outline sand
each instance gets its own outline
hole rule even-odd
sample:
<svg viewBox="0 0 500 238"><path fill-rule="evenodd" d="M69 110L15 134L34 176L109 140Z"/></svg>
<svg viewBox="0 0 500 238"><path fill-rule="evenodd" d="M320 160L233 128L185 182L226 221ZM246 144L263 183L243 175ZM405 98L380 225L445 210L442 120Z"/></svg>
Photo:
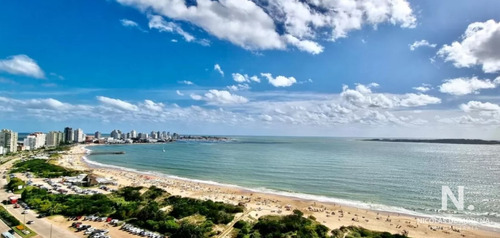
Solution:
<svg viewBox="0 0 500 238"><path fill-rule="evenodd" d="M437 223L419 223L416 217L400 214L367 210L343 205L302 199L266 193L256 192L228 186L222 186L179 179L147 175L134 172L108 168L91 168L82 158L85 154L85 145L73 146L70 152L58 160L59 165L73 169L90 171L99 176L114 180L118 183L117 187L126 186L143 186L148 187L152 185L162 188L171 194L200 199L207 199L234 204L245 204L245 213L238 215L236 219L255 220L264 215L282 215L291 214L293 209L299 209L307 216L314 216L316 220L331 229L352 225L359 226L378 231L386 231L400 234L407 230L409 237L500 237L500 233L488 230L481 227L469 227ZM120 231L116 228L110 228L111 232L119 237L125 237L126 232Z"/></svg>

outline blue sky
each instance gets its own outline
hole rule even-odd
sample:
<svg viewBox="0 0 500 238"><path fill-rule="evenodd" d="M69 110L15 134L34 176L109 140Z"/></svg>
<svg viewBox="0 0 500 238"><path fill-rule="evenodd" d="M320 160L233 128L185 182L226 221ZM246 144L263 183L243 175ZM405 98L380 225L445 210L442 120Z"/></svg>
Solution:
<svg viewBox="0 0 500 238"><path fill-rule="evenodd" d="M139 0L95 1L21 1L2 1L0 12L0 127L23 132L59 130L66 126L81 127L87 132L136 129L144 131L165 130L199 134L347 136L450 137L500 138L500 101L499 94L500 50L500 1L439 1L375 0L311 1L283 0L259 1L242 0L208 1Z"/></svg>

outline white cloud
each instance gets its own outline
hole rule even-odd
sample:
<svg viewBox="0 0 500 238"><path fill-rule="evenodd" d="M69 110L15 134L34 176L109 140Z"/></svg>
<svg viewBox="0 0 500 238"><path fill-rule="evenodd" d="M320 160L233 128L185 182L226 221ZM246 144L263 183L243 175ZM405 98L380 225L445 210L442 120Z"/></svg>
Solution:
<svg viewBox="0 0 500 238"><path fill-rule="evenodd" d="M121 19L120 21L123 26L128 27L138 27L139 25L135 22L131 20L127 19Z"/></svg>
<svg viewBox="0 0 500 238"><path fill-rule="evenodd" d="M144 100L144 102L142 106L146 109L152 111L160 112L163 111L165 105L162 103L156 103L151 100Z"/></svg>
<svg viewBox="0 0 500 238"><path fill-rule="evenodd" d="M485 103L477 101L470 101L466 104L461 104L460 107L463 111L467 112L480 111L487 111L500 112L500 105L491 103L489 102L485 102Z"/></svg>
<svg viewBox="0 0 500 238"><path fill-rule="evenodd" d="M373 93L371 89L379 85L373 83L368 85L357 84L355 89L351 89L347 86L344 86L341 94L340 95L344 102L350 105L361 108L379 108L388 109L402 107L417 107L441 103L441 99L429 95L423 94L418 94L410 93L406 94L396 95L377 93Z"/></svg>
<svg viewBox="0 0 500 238"><path fill-rule="evenodd" d="M137 111L138 109L138 107L137 106L119 99L115 99L107 97L101 96L97 96L98 101L108 106L127 111Z"/></svg>
<svg viewBox="0 0 500 238"><path fill-rule="evenodd" d="M190 81L184 80L182 81L178 81L178 83L188 85L194 85L194 83Z"/></svg>
<svg viewBox="0 0 500 238"><path fill-rule="evenodd" d="M45 78L45 75L43 71L36 62L36 61L32 59L26 55L15 55L5 58L7 59L0 59L0 70L8 73L18 75L22 75L37 78Z"/></svg>
<svg viewBox="0 0 500 238"><path fill-rule="evenodd" d="M482 66L482 70L487 73L492 73L500 71L500 22L498 23L493 20L489 20L485 22L476 22L469 25L464 34L461 42L456 41L449 45L445 45L436 53L445 60L452 62L455 67L470 67L478 65Z"/></svg>
<svg viewBox="0 0 500 238"><path fill-rule="evenodd" d="M495 83L494 83L489 80L482 80L475 77L472 78L458 78L445 80L445 83L439 86L440 93L441 92L453 95L465 95L475 93L473 94L478 94L481 89L491 89L496 87Z"/></svg>
<svg viewBox="0 0 500 238"><path fill-rule="evenodd" d="M176 89L176 94L180 96L184 96L184 95L181 91L177 90Z"/></svg>
<svg viewBox="0 0 500 238"><path fill-rule="evenodd" d="M251 81L259 83L261 82L260 78L258 78L258 77L254 75L255 76L251 76L250 79ZM500 76L499 79L500 81Z"/></svg>
<svg viewBox="0 0 500 238"><path fill-rule="evenodd" d="M432 89L431 85L427 84L422 84L422 85L417 87L413 87L414 90L421 92L426 92L431 90Z"/></svg>
<svg viewBox="0 0 500 238"><path fill-rule="evenodd" d="M203 99L203 97L199 95L195 94L191 94L190 96L193 100L197 100L198 101Z"/></svg>
<svg viewBox="0 0 500 238"><path fill-rule="evenodd" d="M214 89L210 90L202 96L201 95L193 94L190 95L193 100L201 101L201 100L205 101L209 104L215 105L219 105L240 104L247 103L249 100L245 97L234 94L232 94L228 91L222 90L217 90Z"/></svg>
<svg viewBox="0 0 500 238"><path fill-rule="evenodd" d="M250 88L251 87L247 84L239 84L235 85L227 86L227 88L231 91L240 91L249 90Z"/></svg>
<svg viewBox="0 0 500 238"><path fill-rule="evenodd" d="M224 74L223 70L222 70L220 65L219 64L215 64L214 66L214 70L221 74L221 76L224 76Z"/></svg>
<svg viewBox="0 0 500 238"><path fill-rule="evenodd" d="M122 4L134 6L144 11L149 10L175 20L182 20L190 22L200 27L209 33L221 39L227 40L235 44L244 48L257 50L264 49L282 49L286 47L281 40L279 35L275 31L275 25L271 18L259 7L253 2L246 0L224 0L220 1L202 0L198 0L196 5L188 7L184 1L170 0L117 0Z"/></svg>
<svg viewBox="0 0 500 238"><path fill-rule="evenodd" d="M180 35L188 42L195 40L195 37L190 34L186 32L179 26L175 23L164 20L162 16L156 15L149 15L149 28L152 29L156 29L161 32L174 32Z"/></svg>
<svg viewBox="0 0 500 238"><path fill-rule="evenodd" d="M427 40L419 40L421 41L416 41L413 43L409 45L411 51L413 51L418 48L421 47L427 47L434 48L438 45L434 44L429 43Z"/></svg>
<svg viewBox="0 0 500 238"><path fill-rule="evenodd" d="M300 40L297 38L289 34L288 34L283 37L285 37L287 42L292 45L297 47L299 50L304 51L310 53L314 55L322 53L324 48L322 46L315 42L310 40Z"/></svg>
<svg viewBox="0 0 500 238"><path fill-rule="evenodd" d="M273 85L275 87L287 87L291 86L297 82L295 78L293 77L278 76L274 78L272 76L270 73L261 73L261 77L262 76L268 79L269 83Z"/></svg>
<svg viewBox="0 0 500 238"><path fill-rule="evenodd" d="M234 81L240 83L242 83L249 82L248 75L243 75L239 73L233 73L232 76Z"/></svg>
<svg viewBox="0 0 500 238"><path fill-rule="evenodd" d="M120 24L121 22L122 26L130 28L135 28L143 32L147 32L146 30L142 29L142 28L137 22L127 19L120 19Z"/></svg>
<svg viewBox="0 0 500 238"><path fill-rule="evenodd" d="M236 95L224 90L218 90L212 89L205 93L203 99L209 103L210 104L214 104L218 105L223 104L239 104L246 103L250 100L242 96Z"/></svg>
<svg viewBox="0 0 500 238"><path fill-rule="evenodd" d="M265 115L260 115L259 118L264 121L272 121L273 119L273 117L269 115L263 114Z"/></svg>
<svg viewBox="0 0 500 238"><path fill-rule="evenodd" d="M405 107L415 107L428 105L433 104L437 104L441 103L441 99L431 96L424 94L417 94L409 93L400 98L399 105Z"/></svg>
<svg viewBox="0 0 500 238"><path fill-rule="evenodd" d="M218 1L204 0L197 0L195 5L186 6L185 1L171 0L116 0L122 4L136 7L144 12L152 12L176 20L187 21L201 28L220 39L227 40L234 44L249 50L263 50L278 49L283 50L290 46L294 46L303 51L315 54L323 52L323 47L316 42L319 37L333 40L347 36L348 32L361 29L363 25L371 25L375 27L379 24L388 22L394 25L399 25L404 28L413 28L416 24L416 19L407 0L352 0L334 1L318 0L306 2L297 0L273 0L255 3L249 0L222 0ZM284 27L280 33L277 32L277 24Z"/></svg>

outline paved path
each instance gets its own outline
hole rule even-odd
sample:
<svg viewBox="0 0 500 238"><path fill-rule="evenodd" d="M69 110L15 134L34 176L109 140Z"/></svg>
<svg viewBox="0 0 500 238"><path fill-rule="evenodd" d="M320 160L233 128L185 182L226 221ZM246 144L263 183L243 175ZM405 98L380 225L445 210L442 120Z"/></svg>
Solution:
<svg viewBox="0 0 500 238"><path fill-rule="evenodd" d="M78 238L79 236L73 232L68 229L62 228L58 226L53 226L51 229L51 223L45 218L42 219L36 218L37 214L30 209L26 215L22 215L21 212L25 209L19 208L15 209L12 205L2 205L8 211L21 222L31 220L35 222L31 225L27 225L29 228L38 233L39 237L50 238ZM3 188L7 183L6 179L0 179L0 201L9 199L7 198L13 195L6 192ZM1 166L0 172L2 173L6 165L10 163L9 162ZM15 196L20 196L19 194Z"/></svg>

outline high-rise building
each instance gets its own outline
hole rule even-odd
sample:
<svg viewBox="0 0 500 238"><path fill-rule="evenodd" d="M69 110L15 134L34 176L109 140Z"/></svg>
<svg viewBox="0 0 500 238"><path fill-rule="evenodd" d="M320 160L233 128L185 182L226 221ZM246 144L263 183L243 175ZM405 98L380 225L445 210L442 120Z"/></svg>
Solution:
<svg viewBox="0 0 500 238"><path fill-rule="evenodd" d="M67 126L64 130L64 142L67 143L73 143L74 137L73 131L72 128L68 127Z"/></svg>
<svg viewBox="0 0 500 238"><path fill-rule="evenodd" d="M0 131L0 146L4 147L5 153L13 153L17 152L17 147L18 133L16 132L11 131L11 130L4 129Z"/></svg>
<svg viewBox="0 0 500 238"><path fill-rule="evenodd" d="M47 134L46 139L46 146L51 147L55 147L59 146L63 141L64 143L64 133L59 131L51 131Z"/></svg>
<svg viewBox="0 0 500 238"><path fill-rule="evenodd" d="M45 134L41 132L36 132L27 136L24 140L25 151L26 150L35 150L44 147L46 142L46 134Z"/></svg>
<svg viewBox="0 0 500 238"><path fill-rule="evenodd" d="M74 142L79 143L81 143L85 141L85 134L84 134L82 129L79 128L74 131Z"/></svg>
<svg viewBox="0 0 500 238"><path fill-rule="evenodd" d="M96 131L94 135L95 140L96 139L100 139L102 135L101 134L99 131Z"/></svg>
<svg viewBox="0 0 500 238"><path fill-rule="evenodd" d="M116 130L116 129L112 131L110 135L113 139L117 140L122 138L122 134L120 130Z"/></svg>
<svg viewBox="0 0 500 238"><path fill-rule="evenodd" d="M138 136L137 131L133 130L129 133L131 134L131 138L137 138Z"/></svg>

